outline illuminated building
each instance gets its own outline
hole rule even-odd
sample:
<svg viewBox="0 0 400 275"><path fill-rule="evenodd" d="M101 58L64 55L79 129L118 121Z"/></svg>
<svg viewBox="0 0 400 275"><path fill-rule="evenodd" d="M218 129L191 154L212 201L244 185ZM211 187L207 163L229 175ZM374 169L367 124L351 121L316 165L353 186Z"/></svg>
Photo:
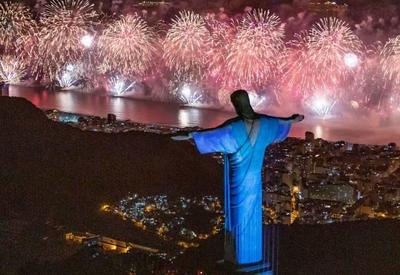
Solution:
<svg viewBox="0 0 400 275"><path fill-rule="evenodd" d="M338 3L334 1L314 0L310 0L308 4L308 9L309 11L324 15L325 16L340 16L344 15L347 11L348 9L348 5L346 4L338 4Z"/></svg>
<svg viewBox="0 0 400 275"><path fill-rule="evenodd" d="M307 131L305 133L305 140L306 142L310 142L314 141L315 137L314 133Z"/></svg>
<svg viewBox="0 0 400 275"><path fill-rule="evenodd" d="M312 185L308 187L308 198L318 200L339 201L344 202L348 204L352 204L355 200L354 191L353 187L346 185L336 185L330 184L332 185Z"/></svg>
<svg viewBox="0 0 400 275"><path fill-rule="evenodd" d="M291 208L290 223L292 223L296 221L299 217L298 204L298 195L300 191L300 188L297 186L292 186L291 191Z"/></svg>
<svg viewBox="0 0 400 275"><path fill-rule="evenodd" d="M87 246L96 245L101 248L105 251L120 253L126 253L132 249L138 249L150 253L158 253L160 250L140 245L129 242L122 241L111 238L90 233L86 232L82 233L83 232L70 232L65 234L65 239L68 241L84 245L89 245Z"/></svg>
<svg viewBox="0 0 400 275"><path fill-rule="evenodd" d="M77 232L73 233L71 232L65 234L65 238L66 240L80 244L86 244L94 242L97 243L98 239L99 241L100 236L98 235L86 232Z"/></svg>

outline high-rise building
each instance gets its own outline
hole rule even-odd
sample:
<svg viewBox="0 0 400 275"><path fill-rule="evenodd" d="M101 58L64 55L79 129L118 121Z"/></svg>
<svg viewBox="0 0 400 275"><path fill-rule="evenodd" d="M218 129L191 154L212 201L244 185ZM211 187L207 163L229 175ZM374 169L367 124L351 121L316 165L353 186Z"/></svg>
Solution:
<svg viewBox="0 0 400 275"><path fill-rule="evenodd" d="M307 131L305 133L305 141L308 142L313 142L315 138L315 136L313 132Z"/></svg>
<svg viewBox="0 0 400 275"><path fill-rule="evenodd" d="M355 195L353 187L349 185L334 185L312 185L308 187L308 198L311 199L324 200L335 201L339 201L351 204L355 202Z"/></svg>
<svg viewBox="0 0 400 275"><path fill-rule="evenodd" d="M392 142L387 145L388 150L395 151L397 147L396 143Z"/></svg>

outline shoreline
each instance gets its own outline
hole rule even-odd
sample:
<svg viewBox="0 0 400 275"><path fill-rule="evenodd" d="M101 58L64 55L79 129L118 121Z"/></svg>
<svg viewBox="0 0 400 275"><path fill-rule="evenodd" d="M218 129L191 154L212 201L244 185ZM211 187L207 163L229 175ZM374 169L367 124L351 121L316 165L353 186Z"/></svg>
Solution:
<svg viewBox="0 0 400 275"><path fill-rule="evenodd" d="M164 102L157 102L132 98L102 96L98 94L89 94L73 92L55 92L19 87L11 87L8 96L25 98L42 110L55 109L65 113L78 114L85 116L93 116L106 117L109 112L115 114L118 120L135 122L183 129L189 127L214 128L236 114L228 112L187 106L181 106ZM345 140L350 143L372 145L384 145L393 142L400 144L400 128L396 126L397 117L381 119L374 112L354 117L349 114L343 113L342 117L334 117L328 120L317 119L306 115L306 119L300 124L294 125L290 133L290 137L304 138L305 131L312 131L316 137L333 142ZM288 116L297 110L289 106L283 108L269 109L268 114L276 116Z"/></svg>
<svg viewBox="0 0 400 275"><path fill-rule="evenodd" d="M111 122L110 123L109 118L100 116L83 114L67 112L56 109L44 109L40 108L46 115L50 119L57 122L70 125L85 131L112 133L116 133L133 131L146 132L164 135L170 135L175 134L181 131L185 132L188 131L194 131L204 129L203 127L181 127L174 125L155 123L145 123L133 121L128 119L126 120L116 119ZM347 144L357 144L363 146L375 146L382 147L395 142L390 142L387 144L354 143L344 139L333 141L320 138L315 138L330 143L334 143L343 142ZM288 138L296 139L304 141L306 132L305 130L302 137L290 135ZM111 116L115 114L107 114Z"/></svg>

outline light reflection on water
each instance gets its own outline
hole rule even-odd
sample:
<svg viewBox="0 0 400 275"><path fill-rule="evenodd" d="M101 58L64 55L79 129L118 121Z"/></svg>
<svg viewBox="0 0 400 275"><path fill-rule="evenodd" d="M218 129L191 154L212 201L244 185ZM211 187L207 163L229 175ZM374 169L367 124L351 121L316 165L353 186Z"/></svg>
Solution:
<svg viewBox="0 0 400 275"><path fill-rule="evenodd" d="M114 113L118 119L125 120L130 120L143 123L149 123L160 124L183 127L191 127L198 126L206 128L217 126L235 115L232 113L215 110L186 107L181 107L175 104L167 103L154 102L121 97L112 97L101 94L86 93L71 91L54 92L26 87L20 87L12 86L9 90L9 96L14 96L23 97L29 100L38 107L45 109L56 109L67 112L105 117L109 113ZM305 131L310 131L314 132L316 136L324 139L333 141L338 140L343 140L355 143L378 144L385 144L391 142L395 142L400 143L400 128L397 123L390 126L380 126L380 122L375 117L363 119L355 118L351 121L347 119L318 120L306 116L305 122L293 126L290 136L303 137ZM274 115L286 116L299 111L295 110L287 110L279 109Z"/></svg>
<svg viewBox="0 0 400 275"><path fill-rule="evenodd" d="M322 138L323 136L323 130L321 126L320 125L316 125L314 133L315 133L315 138Z"/></svg>

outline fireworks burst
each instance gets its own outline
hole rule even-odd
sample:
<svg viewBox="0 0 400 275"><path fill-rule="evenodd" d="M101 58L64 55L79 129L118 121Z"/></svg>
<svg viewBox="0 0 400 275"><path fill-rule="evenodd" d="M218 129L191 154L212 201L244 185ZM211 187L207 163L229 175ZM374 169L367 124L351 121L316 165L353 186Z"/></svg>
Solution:
<svg viewBox="0 0 400 275"><path fill-rule="evenodd" d="M387 97L387 102L388 106L393 110L400 111L400 35L390 39L385 45L380 53L381 62L381 66L385 82L385 88L389 90Z"/></svg>
<svg viewBox="0 0 400 275"><path fill-rule="evenodd" d="M267 11L261 10L256 10L246 14L240 23L237 34L229 46L229 52L227 56L226 65L228 75L227 78L231 86L236 85L247 87L255 87L263 85L267 82L274 76L277 66L277 58L284 47L283 39L284 35L284 29L279 17Z"/></svg>
<svg viewBox="0 0 400 275"><path fill-rule="evenodd" d="M108 83L108 89L111 93L112 94L118 96L123 94L131 89L136 83L136 81L131 81L121 76L113 76L109 78Z"/></svg>
<svg viewBox="0 0 400 275"><path fill-rule="evenodd" d="M291 42L292 48L288 50L285 67L285 74L283 81L286 89L290 91L306 97L310 95L314 90L325 90L327 89L333 93L332 95L340 96L340 88L355 75L360 56L362 55L362 42L351 30L347 23L335 18L323 18L312 27L310 31L298 35L295 40ZM336 87L334 90L330 87Z"/></svg>
<svg viewBox="0 0 400 275"><path fill-rule="evenodd" d="M71 88L72 88L77 85L80 80L82 76L82 67L80 66L75 65L71 64L67 64L56 76L57 87L58 86L64 90Z"/></svg>
<svg viewBox="0 0 400 275"><path fill-rule="evenodd" d="M0 60L0 81L3 82L7 84L15 84L19 82L24 75L26 71L26 66L16 58L15 58L11 56L3 56Z"/></svg>
<svg viewBox="0 0 400 275"><path fill-rule="evenodd" d="M207 66L207 70L208 76L217 81L222 82L224 78L225 74L226 62L226 58L229 52L228 46L233 39L234 39L237 32L237 25L233 21L231 22L222 21L215 18L215 16L208 15L205 19L207 24L207 26L211 33L211 45L207 52L205 53L208 57Z"/></svg>
<svg viewBox="0 0 400 275"><path fill-rule="evenodd" d="M400 35L390 39L383 48L381 52L381 65L384 73L384 77L393 82L393 84L399 88L400 82Z"/></svg>
<svg viewBox="0 0 400 275"><path fill-rule="evenodd" d="M372 46L367 49L365 57L363 64L362 76L364 80L362 86L361 92L357 93L351 93L357 101L361 103L361 105L367 108L385 111L386 109L385 102L386 104L387 98L391 92L388 88L382 72L379 68L381 60L380 53L383 47L380 42Z"/></svg>
<svg viewBox="0 0 400 275"><path fill-rule="evenodd" d="M313 114L323 119L329 118L334 107L336 103L336 100L331 98L328 96L324 95L314 94L314 95L307 99L305 102L306 105Z"/></svg>
<svg viewBox="0 0 400 275"><path fill-rule="evenodd" d="M2 47L1 51L8 53L14 52L18 50L19 40L22 36L33 33L36 25L32 18L31 14L28 8L23 5L24 4L18 3L7 2L3 3L0 3L0 46Z"/></svg>
<svg viewBox="0 0 400 275"><path fill-rule="evenodd" d="M90 48L93 44L94 40L94 36L90 35L91 34L87 34L83 36L80 40L81 44L86 48Z"/></svg>
<svg viewBox="0 0 400 275"><path fill-rule="evenodd" d="M182 104L194 106L200 103L203 97L203 94L201 90L193 84L186 83L182 83L177 89L176 96L177 94L178 99Z"/></svg>
<svg viewBox="0 0 400 275"><path fill-rule="evenodd" d="M82 59L85 49L81 43L81 39L90 32L95 23L94 20L98 17L91 3L87 0L53 0L46 7L44 14L40 19L40 24L41 28L38 34L39 44L39 55L41 66L45 73L52 79L55 73L66 64L70 63L74 64Z"/></svg>
<svg viewBox="0 0 400 275"><path fill-rule="evenodd" d="M122 16L121 19L112 23L109 27L105 29L99 40L98 46L100 55L103 61L103 70L115 72L128 76L143 76L152 64L156 50L155 44L156 42L156 36L154 31L150 28L146 22L137 15Z"/></svg>
<svg viewBox="0 0 400 275"><path fill-rule="evenodd" d="M167 66L171 70L179 73L195 75L201 75L201 72L205 65L207 59L205 53L210 49L211 43L211 35L202 16L191 12L184 11L179 13L179 15L175 18L163 42L164 54L163 56Z"/></svg>

